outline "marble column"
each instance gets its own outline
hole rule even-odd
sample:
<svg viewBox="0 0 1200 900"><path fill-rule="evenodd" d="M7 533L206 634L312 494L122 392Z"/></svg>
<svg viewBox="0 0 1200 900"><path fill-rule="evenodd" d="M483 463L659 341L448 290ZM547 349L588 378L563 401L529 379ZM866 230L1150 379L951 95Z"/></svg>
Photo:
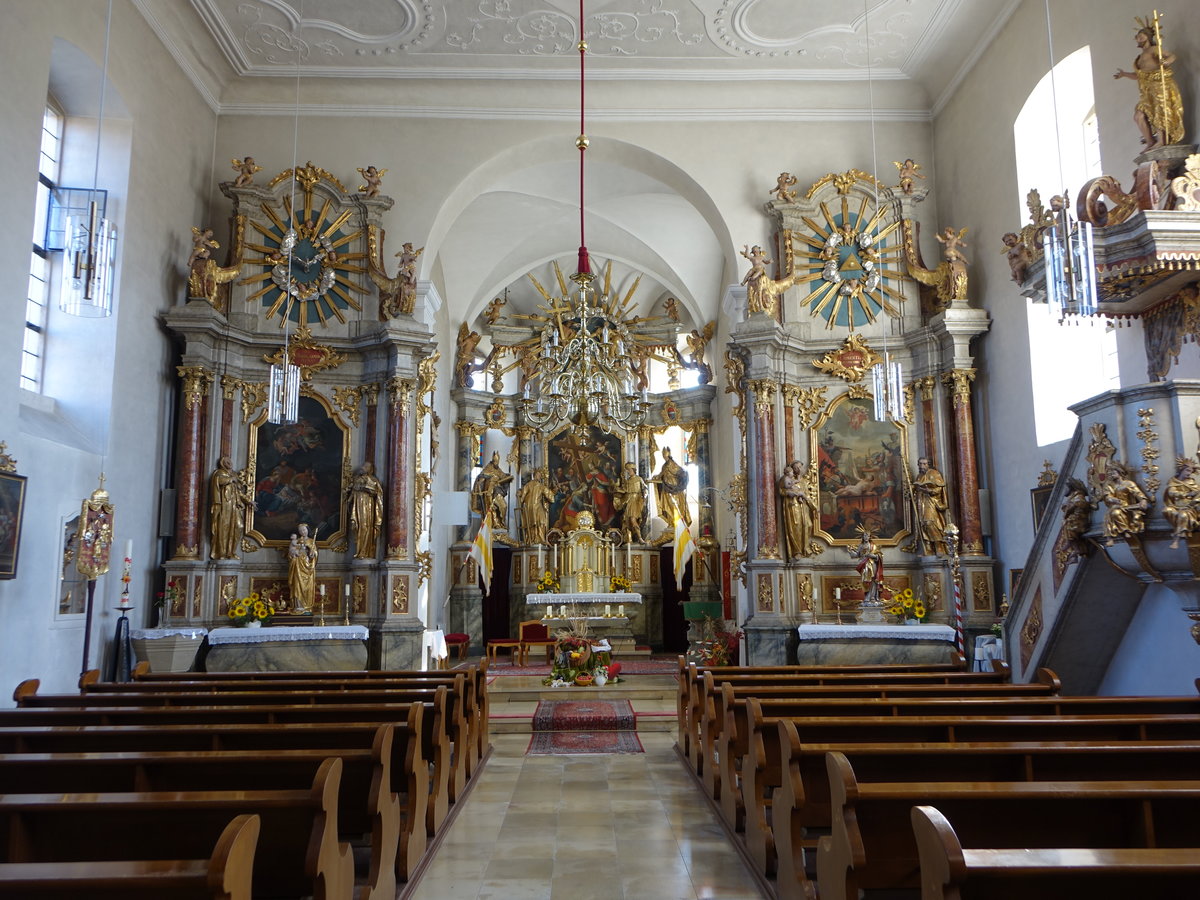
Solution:
<svg viewBox="0 0 1200 900"><path fill-rule="evenodd" d="M638 474L645 479L650 477L652 460L650 450L652 431L650 426L643 425L638 428L637 451Z"/></svg>
<svg viewBox="0 0 1200 900"><path fill-rule="evenodd" d="M783 401L784 431L784 464L796 459L794 436L795 422L795 407L798 389L794 386L784 385L781 390Z"/></svg>
<svg viewBox="0 0 1200 900"><path fill-rule="evenodd" d="M407 470L412 456L410 432L410 417L412 380L393 376L388 382L389 406L387 447L388 445L386 556L390 559L408 559L410 526L409 480L411 473Z"/></svg>
<svg viewBox="0 0 1200 900"><path fill-rule="evenodd" d="M976 375L975 368L954 369L943 376L943 381L951 388L955 431L955 446L958 472L960 527L962 538L962 551L965 556L983 556L981 512L979 500L977 460L974 445L974 435L970 386Z"/></svg>
<svg viewBox="0 0 1200 900"><path fill-rule="evenodd" d="M699 521L698 538L707 538L711 539L715 537L715 528L712 504L712 467L711 454L710 419L699 419L694 422L695 459L698 471Z"/></svg>
<svg viewBox="0 0 1200 900"><path fill-rule="evenodd" d="M934 395L936 380L932 375L913 380L913 384L920 391L921 403L921 415L923 443L918 456L926 456L933 460L938 460L938 445L936 419L934 412Z"/></svg>
<svg viewBox="0 0 1200 900"><path fill-rule="evenodd" d="M363 386L362 392L366 407L363 444L363 462L370 462L378 468L376 461L377 424L377 409L379 394L379 384L368 384Z"/></svg>
<svg viewBox="0 0 1200 900"><path fill-rule="evenodd" d="M761 559L779 559L780 555L775 496L776 463L774 425L774 403L777 384L773 379L751 381L749 385L753 396L753 438L751 451L753 470L753 495L751 501L756 511L757 541L756 556Z"/></svg>
<svg viewBox="0 0 1200 900"><path fill-rule="evenodd" d="M231 457L232 451L232 434L235 393L239 386L238 380L228 375L223 375L220 382L222 391L221 423L219 441L219 457Z"/></svg>
<svg viewBox="0 0 1200 900"><path fill-rule="evenodd" d="M204 520L203 499L204 468L206 451L207 399L214 377L212 373L200 366L178 366L177 372L182 381L182 408L179 430L179 472L176 486L177 492L174 559L199 559L201 526Z"/></svg>

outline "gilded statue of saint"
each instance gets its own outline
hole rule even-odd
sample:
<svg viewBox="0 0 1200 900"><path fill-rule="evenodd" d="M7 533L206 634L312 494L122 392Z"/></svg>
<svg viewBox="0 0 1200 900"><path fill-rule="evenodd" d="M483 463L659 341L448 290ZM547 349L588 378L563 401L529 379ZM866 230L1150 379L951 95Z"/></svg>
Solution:
<svg viewBox="0 0 1200 900"><path fill-rule="evenodd" d="M1163 498L1163 514L1173 530L1172 549L1177 548L1180 539L1187 540L1200 525L1200 481L1195 477L1200 468L1195 460L1179 456L1177 460L1177 473L1168 481Z"/></svg>
<svg viewBox="0 0 1200 900"><path fill-rule="evenodd" d="M1111 546L1117 540L1140 535L1145 527L1145 515L1150 505L1147 496L1134 479L1128 467L1114 460L1109 466L1111 477L1106 479L1101 498L1107 508L1104 519L1104 528L1107 544Z"/></svg>
<svg viewBox="0 0 1200 900"><path fill-rule="evenodd" d="M502 531L507 529L508 507L508 485L514 477L500 469L500 454L495 450L490 461L480 472L473 483L471 491L471 510L482 517L490 510L492 515L492 526Z"/></svg>
<svg viewBox="0 0 1200 900"><path fill-rule="evenodd" d="M811 481L799 460L786 465L777 485L782 503L782 519L785 542L785 559L810 556L814 525L819 511L811 487Z"/></svg>
<svg viewBox="0 0 1200 900"><path fill-rule="evenodd" d="M947 495L944 478L932 464L928 457L921 457L918 461L918 474L912 483L913 496L917 523L918 546L923 555L937 555L940 547L944 544L948 510Z"/></svg>
<svg viewBox="0 0 1200 900"><path fill-rule="evenodd" d="M1184 134L1182 104L1180 93L1171 67L1176 61L1175 55L1159 48L1154 25L1147 25L1136 32L1135 39L1139 52L1134 61L1134 71L1116 70L1113 79L1128 78L1137 80L1139 95L1133 118L1147 150L1182 141Z"/></svg>
<svg viewBox="0 0 1200 900"><path fill-rule="evenodd" d="M373 463L365 462L353 476L348 491L350 502L350 519L355 541L354 559L373 559L376 555L376 547L383 519L383 486L375 475Z"/></svg>
<svg viewBox="0 0 1200 900"><path fill-rule="evenodd" d="M244 528L246 509L254 507L254 498L244 483L240 472L233 470L230 457L221 457L210 479L210 505L211 559L235 559Z"/></svg>
<svg viewBox="0 0 1200 900"><path fill-rule="evenodd" d="M291 608L295 612L312 612L316 590L316 569L318 553L315 539L309 536L309 530L307 524L302 523L291 537L288 553L289 562L288 581Z"/></svg>
<svg viewBox="0 0 1200 900"><path fill-rule="evenodd" d="M650 479L650 483L655 485L656 498L658 513L669 525L673 525L676 517L682 519L685 525L691 526L691 517L686 498L686 491L688 483L688 472L672 459L670 448L662 448L663 461L659 473Z"/></svg>
<svg viewBox="0 0 1200 900"><path fill-rule="evenodd" d="M518 490L517 498L521 513L521 528L522 542L527 545L545 544L548 525L549 507L555 495L546 482L546 473L544 469L537 469L533 474L529 481Z"/></svg>
<svg viewBox="0 0 1200 900"><path fill-rule="evenodd" d="M622 513L622 535L627 542L644 542L642 527L645 515L647 490L645 481L637 472L635 462L626 462L623 467L622 479L613 493L613 506Z"/></svg>

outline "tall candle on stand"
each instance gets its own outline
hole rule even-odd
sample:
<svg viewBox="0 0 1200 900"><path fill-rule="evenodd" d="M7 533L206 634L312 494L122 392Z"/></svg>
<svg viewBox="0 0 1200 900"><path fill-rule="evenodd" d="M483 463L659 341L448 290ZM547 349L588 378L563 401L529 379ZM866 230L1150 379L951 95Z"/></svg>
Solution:
<svg viewBox="0 0 1200 900"><path fill-rule="evenodd" d="M122 576L122 591L119 603L121 607L125 607L129 605L129 586L131 579L132 547L133 545L132 539L127 539L125 547Z"/></svg>
<svg viewBox="0 0 1200 900"><path fill-rule="evenodd" d="M344 613L343 620L344 624L349 624L349 619L351 608L351 589L350 584L348 581L344 588Z"/></svg>
<svg viewBox="0 0 1200 900"><path fill-rule="evenodd" d="M543 545L539 542L537 546L538 552L538 572L539 580L544 572L544 566Z"/></svg>

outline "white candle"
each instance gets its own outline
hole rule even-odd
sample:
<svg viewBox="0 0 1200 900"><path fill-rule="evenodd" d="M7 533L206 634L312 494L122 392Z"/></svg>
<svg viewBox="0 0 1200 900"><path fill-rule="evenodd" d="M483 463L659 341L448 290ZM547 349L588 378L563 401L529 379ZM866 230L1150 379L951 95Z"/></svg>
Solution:
<svg viewBox="0 0 1200 900"><path fill-rule="evenodd" d="M549 603L547 606L546 617L549 618L554 618L553 611L553 604Z"/></svg>
<svg viewBox="0 0 1200 900"><path fill-rule="evenodd" d="M625 608L624 604L620 604L618 608L618 614L621 618L625 616Z"/></svg>
<svg viewBox="0 0 1200 900"><path fill-rule="evenodd" d="M834 596L836 600L841 600L841 588L840 587L836 588L835 587Z"/></svg>
<svg viewBox="0 0 1200 900"><path fill-rule="evenodd" d="M605 607L605 615L606 617L611 615L611 604L606 604Z"/></svg>
<svg viewBox="0 0 1200 900"><path fill-rule="evenodd" d="M132 561L132 551L133 543L132 539L127 539L125 547L124 559L128 561Z"/></svg>
<svg viewBox="0 0 1200 900"><path fill-rule="evenodd" d="M322 583L319 587L319 593L323 599L326 595L326 585Z"/></svg>
<svg viewBox="0 0 1200 900"><path fill-rule="evenodd" d="M560 609L560 613L561 617L566 618L567 612L567 607L564 603Z"/></svg>
<svg viewBox="0 0 1200 900"><path fill-rule="evenodd" d="M344 593L345 599L349 600L351 592L351 587L348 581L345 586Z"/></svg>
<svg viewBox="0 0 1200 900"><path fill-rule="evenodd" d="M540 578L544 571L544 566L543 545L539 542L537 546L538 554L538 574Z"/></svg>
<svg viewBox="0 0 1200 900"><path fill-rule="evenodd" d="M632 569L631 562L632 552L631 547L631 543L626 543L626 576L630 577Z"/></svg>

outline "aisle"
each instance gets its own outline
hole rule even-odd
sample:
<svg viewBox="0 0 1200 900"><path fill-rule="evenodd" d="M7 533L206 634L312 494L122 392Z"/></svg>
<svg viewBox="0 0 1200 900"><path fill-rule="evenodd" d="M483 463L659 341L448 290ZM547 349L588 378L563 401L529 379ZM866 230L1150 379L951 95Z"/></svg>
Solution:
<svg viewBox="0 0 1200 900"><path fill-rule="evenodd" d="M674 751L675 733L642 732L643 754L525 757L529 734L493 734L494 752L412 896L413 900L699 900L758 900L762 896Z"/></svg>

